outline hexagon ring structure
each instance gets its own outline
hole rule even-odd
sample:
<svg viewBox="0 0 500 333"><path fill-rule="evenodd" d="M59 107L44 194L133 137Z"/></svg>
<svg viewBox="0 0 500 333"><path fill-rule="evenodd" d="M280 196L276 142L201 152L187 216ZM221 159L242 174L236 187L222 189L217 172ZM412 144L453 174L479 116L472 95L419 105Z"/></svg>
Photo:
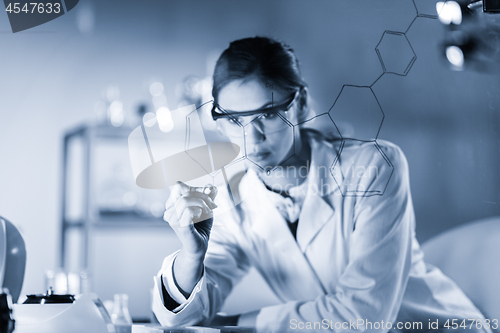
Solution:
<svg viewBox="0 0 500 333"><path fill-rule="evenodd" d="M402 76L406 76L417 58L405 34L401 32L385 31L380 41L376 47L376 51L384 71L384 73L390 73Z"/></svg>
<svg viewBox="0 0 500 333"><path fill-rule="evenodd" d="M375 95L370 87L344 85L339 95L328 113L340 133L342 139L348 139L362 141L373 141L377 139L381 127L384 119L384 114L380 105Z"/></svg>
<svg viewBox="0 0 500 333"><path fill-rule="evenodd" d="M378 144L377 142L354 143L352 142L342 145L335 161L331 165L330 172L343 196L366 196L383 195L391 178L394 171L394 166Z"/></svg>

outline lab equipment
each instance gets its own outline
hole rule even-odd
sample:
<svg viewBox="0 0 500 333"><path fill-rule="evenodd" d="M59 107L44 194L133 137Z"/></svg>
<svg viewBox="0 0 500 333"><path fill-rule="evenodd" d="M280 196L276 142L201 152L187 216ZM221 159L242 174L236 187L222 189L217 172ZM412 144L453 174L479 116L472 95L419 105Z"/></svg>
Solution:
<svg viewBox="0 0 500 333"><path fill-rule="evenodd" d="M53 289L55 294L82 294L90 292L90 285L87 271L71 271L67 272L61 268L53 270L45 270L45 290Z"/></svg>
<svg viewBox="0 0 500 333"><path fill-rule="evenodd" d="M16 303L19 297L23 283L26 263L26 248L24 240L21 234L15 225L0 216L0 288L7 288L9 291L13 302Z"/></svg>
<svg viewBox="0 0 500 333"><path fill-rule="evenodd" d="M483 3L483 11L488 12L493 12L497 13L500 12L500 0L484 0Z"/></svg>
<svg viewBox="0 0 500 333"><path fill-rule="evenodd" d="M442 54L452 69L458 71L466 69L471 69L482 72L496 72L500 71L499 60L500 42L500 15L500 0L494 0L474 1L468 0L459 0L455 1L439 1L436 5L439 20L446 26L444 40L442 44Z"/></svg>
<svg viewBox="0 0 500 333"><path fill-rule="evenodd" d="M83 271L95 273L93 267L89 267L92 240L106 228L115 228L124 229L136 227L155 227L166 228L165 223L151 212L159 204L162 208L168 197L166 194L153 191L146 191L137 187L132 179L132 171L129 166L127 139L132 128L125 126L116 127L99 124L84 124L68 130L64 135L61 180L62 185L61 198L61 235L58 266L64 271ZM118 193L118 201L108 201L107 196ZM93 288L92 276L87 276L87 281ZM110 179L116 180L113 185L109 183ZM121 166L120 170L115 166Z"/></svg>
<svg viewBox="0 0 500 333"><path fill-rule="evenodd" d="M124 294L115 294L114 299L113 312L111 316L112 321L115 326L116 333L130 333L131 331L132 319L129 313L128 306L128 295Z"/></svg>
<svg viewBox="0 0 500 333"><path fill-rule="evenodd" d="M12 316L12 300L10 295L8 289L4 288L0 294L0 333L9 333L13 332L15 326L15 322Z"/></svg>
<svg viewBox="0 0 500 333"><path fill-rule="evenodd" d="M89 332L98 333L112 333L116 332L109 315L100 301L95 294L87 294L76 297L73 302L71 295L57 295L48 293L44 295L30 295L30 303L20 304L14 304L13 309L14 317L16 321L16 333L62 333L66 332L79 333L85 333Z"/></svg>
<svg viewBox="0 0 500 333"><path fill-rule="evenodd" d="M75 299L74 295L68 294L54 294L51 287L46 294L35 294L27 295L27 299L22 304L45 304L66 303L73 303Z"/></svg>

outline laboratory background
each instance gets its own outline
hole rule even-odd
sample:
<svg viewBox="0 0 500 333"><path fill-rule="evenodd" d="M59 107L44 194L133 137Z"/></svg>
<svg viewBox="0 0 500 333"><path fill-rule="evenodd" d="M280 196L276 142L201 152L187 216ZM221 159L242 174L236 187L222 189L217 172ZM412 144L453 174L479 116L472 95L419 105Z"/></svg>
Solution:
<svg viewBox="0 0 500 333"><path fill-rule="evenodd" d="M66 277L66 287L71 289L71 275L79 280L79 290L94 291L103 300L112 300L114 294L127 293L131 317L138 320L150 317L151 287L164 258L181 245L162 218L167 190L138 188L130 163L128 135L148 117L155 117L189 104L201 105L211 99L211 75L217 58L232 40L260 35L272 37L287 42L296 51L317 115L328 112L342 92L354 87L364 87L370 94L364 105L379 107L383 114L383 122L377 127L378 139L391 141L400 146L408 159L412 195L416 216L417 239L424 244L440 234L471 222L488 218L492 226L500 222L500 168L500 70L493 65L476 66L454 48L445 48L453 31L438 18L435 0L387 0L369 1L303 0L243 1L223 0L143 1L121 0L82 0L70 12L50 22L22 32L12 33L7 15L0 15L0 215L14 223L24 235L27 251L27 262L22 295L44 292L48 283L57 284L61 276ZM226 312L252 310L277 301L256 273L252 272L226 304ZM460 240L461 250L471 254L479 240L472 233ZM499 34L483 41L493 56L499 56ZM345 125L363 129L371 124L360 115ZM493 253L486 248L484 255L495 259ZM468 271L469 278L476 278L474 271ZM352 103L360 102L353 94Z"/></svg>

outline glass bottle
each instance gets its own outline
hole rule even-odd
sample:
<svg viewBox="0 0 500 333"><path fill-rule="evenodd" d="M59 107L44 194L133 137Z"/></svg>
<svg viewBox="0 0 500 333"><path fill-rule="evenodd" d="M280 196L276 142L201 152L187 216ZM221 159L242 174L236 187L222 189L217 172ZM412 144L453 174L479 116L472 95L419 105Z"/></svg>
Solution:
<svg viewBox="0 0 500 333"><path fill-rule="evenodd" d="M112 322L114 325L117 333L131 333L132 320L130 314L128 310L128 296L125 294L114 294L114 301L113 312L111 316Z"/></svg>

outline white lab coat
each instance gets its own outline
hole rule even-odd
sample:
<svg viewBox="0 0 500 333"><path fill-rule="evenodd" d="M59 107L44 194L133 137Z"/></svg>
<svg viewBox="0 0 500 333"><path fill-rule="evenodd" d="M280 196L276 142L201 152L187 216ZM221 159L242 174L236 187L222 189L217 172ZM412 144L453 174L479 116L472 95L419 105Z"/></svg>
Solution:
<svg viewBox="0 0 500 333"><path fill-rule="evenodd" d="M296 241L293 237L284 218L267 198L267 190L254 171L249 171L241 180L239 191L247 195L239 207L224 215L221 226L214 226L210 240L203 275L188 299L175 314L163 306L160 275L171 268L173 255L166 258L163 266L155 280L153 310L161 324L169 326L203 324L220 310L226 296L252 265L256 268L283 303L261 309L256 320L256 329L263 332L314 331L306 328L319 322L323 327L313 326L318 331L324 330L326 323L336 331L354 331L353 326L342 324L361 320L396 325L397 322L422 322L424 330L428 328L429 320L443 325L447 319L484 318L455 283L436 268L424 263L423 254L415 237L415 220L410 191L407 162L400 148L388 142L368 143L345 145L336 166L344 165L343 173L324 171L337 159L337 150L331 144L311 139L312 161L307 181L309 188L300 214ZM364 196L342 195L338 185L342 186L351 181L350 189L356 188L367 191ZM376 166L377 172L361 174L360 165L367 169ZM358 174L348 178L349 164ZM369 327L361 325L355 331L373 331ZM381 196L372 191L384 191Z"/></svg>

